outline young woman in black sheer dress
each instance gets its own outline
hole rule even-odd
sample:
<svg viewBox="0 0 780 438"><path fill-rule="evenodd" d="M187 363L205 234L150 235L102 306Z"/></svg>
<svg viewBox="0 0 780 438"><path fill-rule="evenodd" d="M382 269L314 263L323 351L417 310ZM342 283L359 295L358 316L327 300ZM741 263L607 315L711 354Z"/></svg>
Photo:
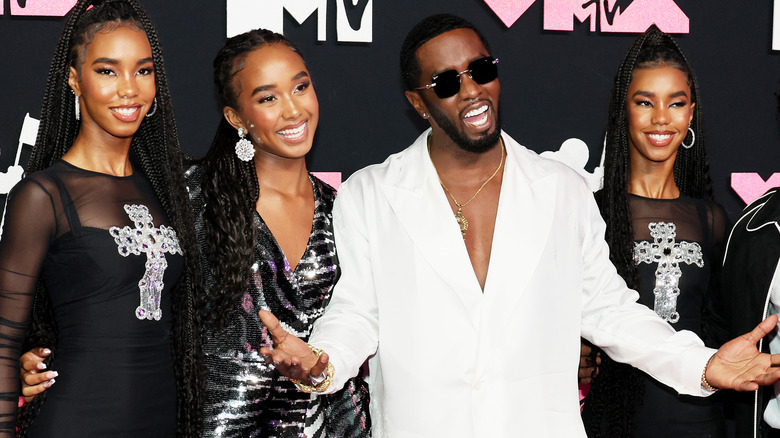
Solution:
<svg viewBox="0 0 780 438"><path fill-rule="evenodd" d="M639 301L654 310L677 330L690 330L707 342L705 323L707 303L713 288L717 287L727 222L724 210L714 202L702 127L702 109L697 82L691 66L673 39L653 26L634 43L619 67L612 92L607 129L604 186L596 195L606 226L606 239L610 247L610 258L628 285L639 292ZM590 437L717 437L725 434L722 412L712 397L702 398L679 396L674 391L634 368L612 361L601 352L602 361L590 393L585 400L583 418Z"/></svg>
<svg viewBox="0 0 780 438"><path fill-rule="evenodd" d="M200 408L201 342L193 289L200 275L194 231L183 175L182 163L160 46L152 23L135 0L82 0L70 11L50 69L41 117L42 123L28 169L30 174L11 191L0 253L0 354L4 358L0 370L0 436L14 436L17 427L21 435L40 437L127 436L196 436L200 434ZM18 358L27 333L27 346L51 345L50 367L60 372L55 384L25 408L17 424Z"/></svg>

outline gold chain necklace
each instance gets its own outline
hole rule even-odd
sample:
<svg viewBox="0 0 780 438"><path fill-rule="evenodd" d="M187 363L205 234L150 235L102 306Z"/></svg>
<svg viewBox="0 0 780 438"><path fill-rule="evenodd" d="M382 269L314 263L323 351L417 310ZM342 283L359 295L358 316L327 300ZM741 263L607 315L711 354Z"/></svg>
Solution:
<svg viewBox="0 0 780 438"><path fill-rule="evenodd" d="M432 160L431 161L437 173L437 177L441 185L458 208L457 212L455 213L455 217L460 229L463 238L465 241L466 232L469 227L469 223L462 212L462 208L472 202L475 198L484 188L497 174L503 165L505 154L505 149L502 138L501 141L501 159L499 165L490 177L486 180L483 183L480 187L469 200L461 204L456 199L450 191L442 181L439 175L438 170ZM431 150L431 142L429 136L427 146L430 158Z"/></svg>

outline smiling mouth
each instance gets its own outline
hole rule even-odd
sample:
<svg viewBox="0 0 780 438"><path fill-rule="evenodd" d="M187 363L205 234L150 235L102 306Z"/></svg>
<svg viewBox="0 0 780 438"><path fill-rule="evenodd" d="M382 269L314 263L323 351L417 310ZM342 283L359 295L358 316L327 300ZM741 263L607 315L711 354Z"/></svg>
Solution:
<svg viewBox="0 0 780 438"><path fill-rule="evenodd" d="M299 127L277 131L277 134L289 140L297 140L303 137L305 133L308 122L303 122Z"/></svg>
<svg viewBox="0 0 780 438"><path fill-rule="evenodd" d="M648 137L657 142L664 142L670 140L673 136L673 134L648 134Z"/></svg>
<svg viewBox="0 0 780 438"><path fill-rule="evenodd" d="M139 109L141 107L114 107L116 108L111 108L111 111L113 111L125 117L129 117L136 113Z"/></svg>
<svg viewBox="0 0 780 438"><path fill-rule="evenodd" d="M484 126L488 121L488 115L489 105L483 104L474 109L467 112L463 117L464 122L471 126L477 127L478 128Z"/></svg>
<svg viewBox="0 0 780 438"><path fill-rule="evenodd" d="M649 144L654 147L666 147L670 145L675 137L675 132L665 131L652 131L644 133L646 137Z"/></svg>

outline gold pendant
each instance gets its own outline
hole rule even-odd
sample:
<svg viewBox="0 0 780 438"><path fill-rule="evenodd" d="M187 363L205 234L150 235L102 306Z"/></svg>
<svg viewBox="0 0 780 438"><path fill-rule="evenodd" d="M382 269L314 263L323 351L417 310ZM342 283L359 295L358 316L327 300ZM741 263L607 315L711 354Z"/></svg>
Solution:
<svg viewBox="0 0 780 438"><path fill-rule="evenodd" d="M465 217L462 213L462 209L459 207L457 212L455 214L456 219L461 231L461 233L464 239L465 239L466 231L468 230L469 226L468 220Z"/></svg>

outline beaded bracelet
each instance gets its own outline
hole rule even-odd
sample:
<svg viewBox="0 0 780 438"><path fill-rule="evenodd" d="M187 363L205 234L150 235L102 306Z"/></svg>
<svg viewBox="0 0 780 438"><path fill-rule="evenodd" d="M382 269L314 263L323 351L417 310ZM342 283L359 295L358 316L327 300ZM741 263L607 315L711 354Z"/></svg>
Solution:
<svg viewBox="0 0 780 438"><path fill-rule="evenodd" d="M706 390L710 392L715 392L719 390L720 389L713 386L707 381L706 376L706 371L707 369L714 357L714 354L708 361L702 373L701 380L701 387Z"/></svg>
<svg viewBox="0 0 780 438"><path fill-rule="evenodd" d="M301 391L306 393L317 392L324 392L330 385L333 379L334 373L334 367L329 361L324 374L325 376L323 380L319 381L322 377L314 378L317 380L309 379L315 384L311 385L305 384L298 380L294 379L290 379ZM309 344L307 344L317 359L324 353L323 350L317 348Z"/></svg>

